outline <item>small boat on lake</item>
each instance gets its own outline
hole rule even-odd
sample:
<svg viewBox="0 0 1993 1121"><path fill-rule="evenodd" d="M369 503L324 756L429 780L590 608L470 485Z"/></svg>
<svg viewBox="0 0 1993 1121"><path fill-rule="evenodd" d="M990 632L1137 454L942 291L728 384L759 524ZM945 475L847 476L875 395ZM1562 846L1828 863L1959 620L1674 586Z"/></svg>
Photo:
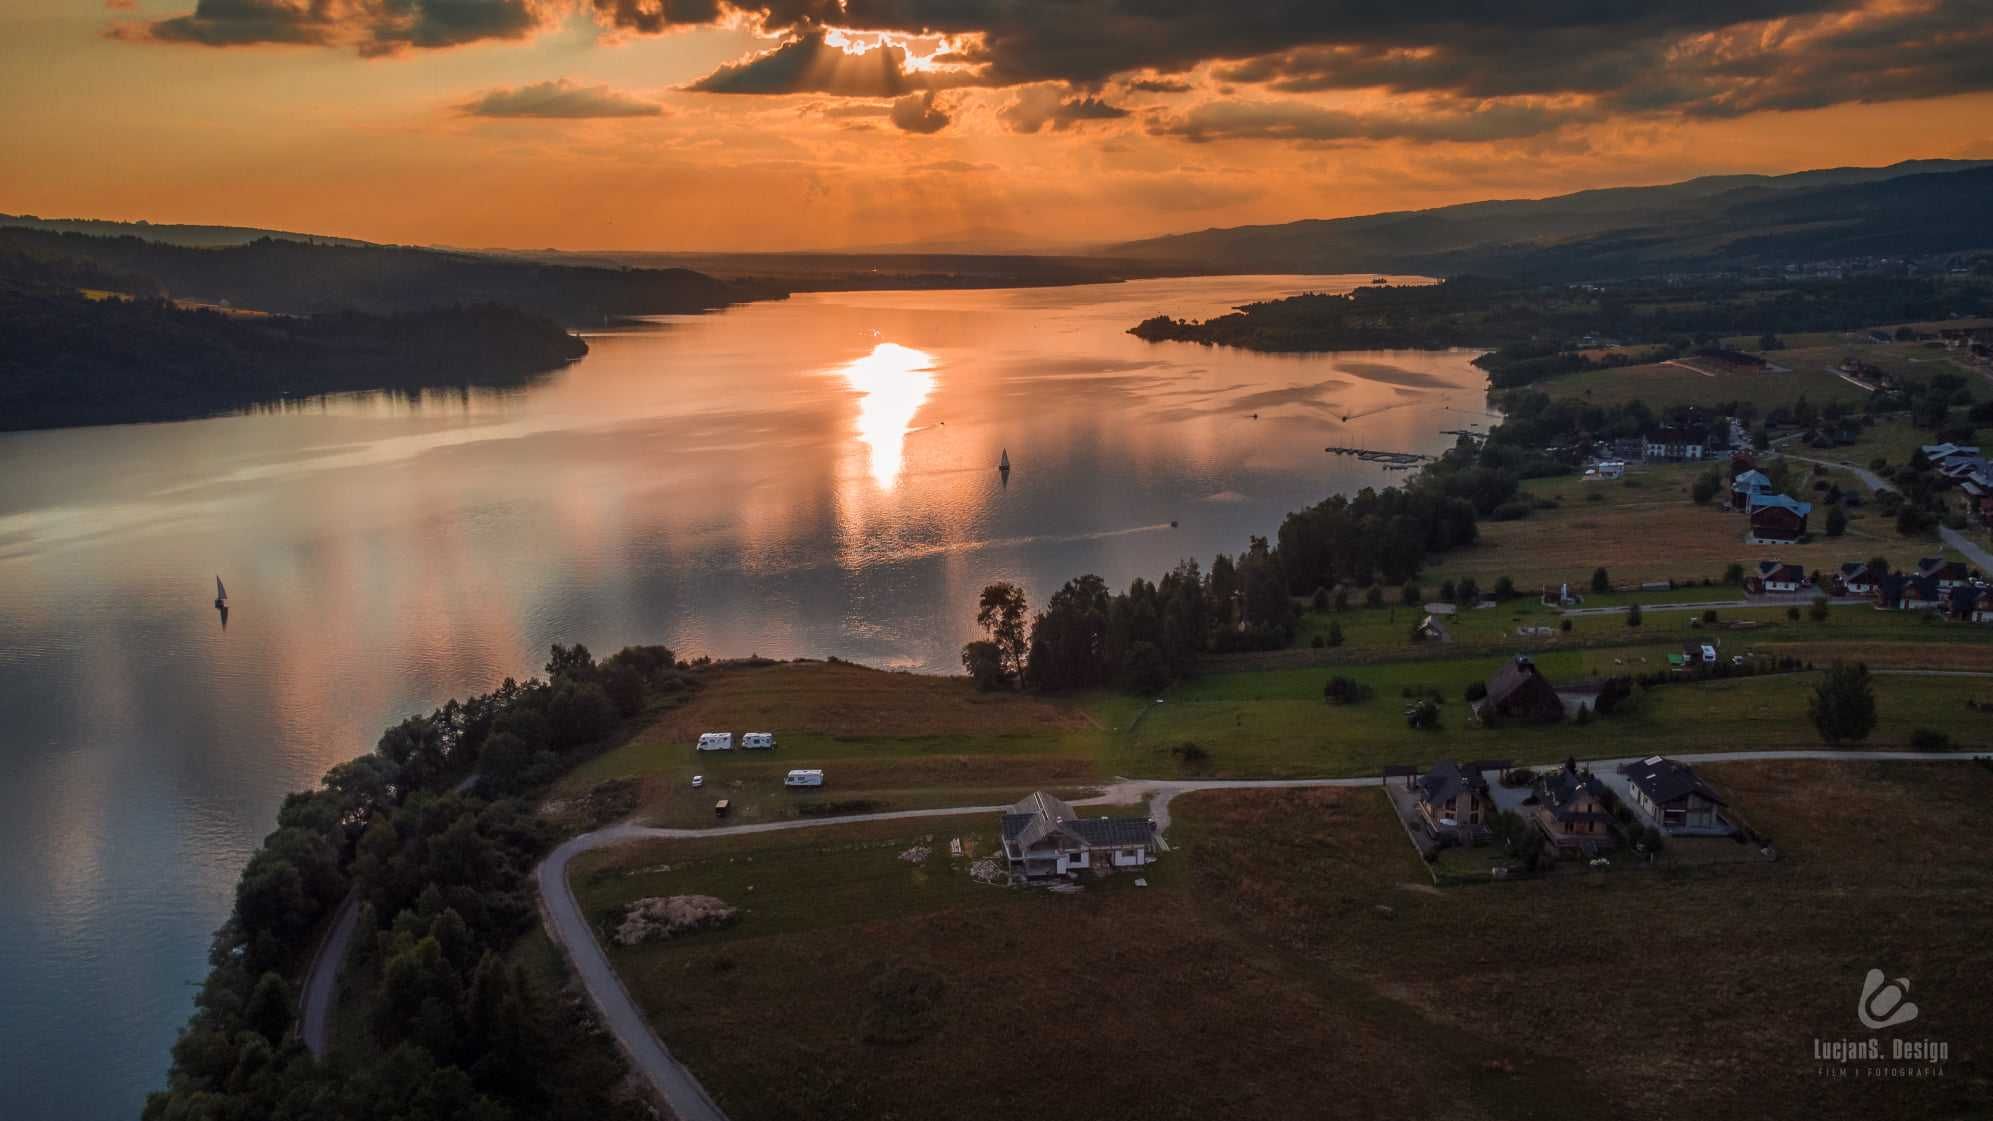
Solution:
<svg viewBox="0 0 1993 1121"><path fill-rule="evenodd" d="M1007 449L1001 453L998 469L1001 473L1008 474L1011 470L1011 464L1008 458Z"/></svg>
<svg viewBox="0 0 1993 1121"><path fill-rule="evenodd" d="M227 606L227 594L221 578L217 574L216 581L216 597L213 605L218 609L225 610Z"/></svg>

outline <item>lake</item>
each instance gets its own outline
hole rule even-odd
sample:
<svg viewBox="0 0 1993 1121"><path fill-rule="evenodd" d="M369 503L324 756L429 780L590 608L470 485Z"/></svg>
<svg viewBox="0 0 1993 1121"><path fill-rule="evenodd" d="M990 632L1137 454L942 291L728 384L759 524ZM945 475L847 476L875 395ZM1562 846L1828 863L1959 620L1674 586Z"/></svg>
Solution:
<svg viewBox="0 0 1993 1121"><path fill-rule="evenodd" d="M1289 509L1404 475L1322 450L1328 445L1431 452L1453 444L1443 431L1493 423L1470 350L1279 356L1138 341L1124 331L1154 313L1203 319L1249 299L1348 288L1366 277L1226 277L1022 290L817 294L592 336L586 360L523 391L336 398L200 421L0 435L0 990L1 1118L130 1118L162 1076L238 874L287 792L370 748L386 723L540 668L551 643L582 641L602 655L630 643L666 643L683 655L838 656L887 667L957 673L980 587L996 578L1019 582L1037 604L1068 577L1095 571L1115 587L1271 534ZM233 604L225 629L212 604L218 575Z"/></svg>

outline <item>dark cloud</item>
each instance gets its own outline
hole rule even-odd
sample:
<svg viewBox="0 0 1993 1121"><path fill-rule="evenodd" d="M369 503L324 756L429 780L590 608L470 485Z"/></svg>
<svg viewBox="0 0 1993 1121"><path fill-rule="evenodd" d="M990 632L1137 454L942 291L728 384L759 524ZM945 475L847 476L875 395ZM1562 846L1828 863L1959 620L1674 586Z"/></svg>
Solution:
<svg viewBox="0 0 1993 1121"><path fill-rule="evenodd" d="M1266 101L1243 99L1222 99L1201 103L1181 113L1152 115L1146 122L1150 134L1179 137L1198 142L1218 140L1282 140L1328 142L1401 139L1426 142L1507 140L1537 135L1573 122L1592 119L1595 114L1582 110L1564 110L1540 106L1499 104L1471 110L1404 113L1363 113L1323 107L1299 100Z"/></svg>
<svg viewBox="0 0 1993 1121"><path fill-rule="evenodd" d="M1059 86L1039 85L1022 89L1013 101L998 113L999 118L1013 131L1023 133L1036 133L1049 124L1056 130L1064 130L1084 121L1111 120L1130 116L1129 111L1092 96L1067 96Z"/></svg>
<svg viewBox="0 0 1993 1121"><path fill-rule="evenodd" d="M599 19L613 27L644 33L656 33L676 28L717 22L723 14L723 5L717 0L587 0Z"/></svg>
<svg viewBox="0 0 1993 1121"><path fill-rule="evenodd" d="M279 44L352 46L366 54L389 54L408 47L433 49L482 41L524 38L549 23L555 5L537 0L198 0L192 13L144 24L115 25L113 35L159 42L220 46Z"/></svg>
<svg viewBox="0 0 1993 1121"><path fill-rule="evenodd" d="M485 92L461 108L467 115L500 118L575 119L656 116L662 112L660 104L601 86L578 86L565 79Z"/></svg>
<svg viewBox="0 0 1993 1121"><path fill-rule="evenodd" d="M824 30L809 30L769 50L723 66L686 88L700 92L734 94L820 93L848 97L901 97L914 92L946 88L966 82L967 75L907 71L905 48L887 43L859 53L850 53L828 42Z"/></svg>
<svg viewBox="0 0 1993 1121"><path fill-rule="evenodd" d="M1138 78L1125 80L1121 83L1126 89L1137 92L1164 94L1186 92L1193 88L1191 83L1185 80L1173 78Z"/></svg>
<svg viewBox="0 0 1993 1121"><path fill-rule="evenodd" d="M910 94L894 102L890 112L891 122L900 130L920 134L931 134L946 128L951 122L951 117L944 109L936 105L936 95L932 90L922 93Z"/></svg>

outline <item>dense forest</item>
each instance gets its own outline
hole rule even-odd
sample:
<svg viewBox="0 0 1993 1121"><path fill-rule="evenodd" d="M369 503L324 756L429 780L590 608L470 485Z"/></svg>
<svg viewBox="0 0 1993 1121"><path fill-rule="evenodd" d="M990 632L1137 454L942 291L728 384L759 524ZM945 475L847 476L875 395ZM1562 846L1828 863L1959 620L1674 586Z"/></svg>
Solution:
<svg viewBox="0 0 1993 1121"><path fill-rule="evenodd" d="M1096 574L1069 579L1034 616L1021 589L1005 582L983 590L977 618L989 637L964 646L963 666L982 689L1022 686L1053 691L1110 685L1146 693L1194 673L1202 655L1284 647L1293 640L1300 599L1311 598L1322 606L1355 588L1379 598L1385 585L1404 590L1429 557L1475 542L1480 516L1501 516L1515 498L1525 473L1565 471L1563 465L1503 449L1490 453L1465 439L1403 488L1365 489L1353 497L1339 495L1285 517L1274 540L1254 535L1238 557L1220 553L1205 572L1195 560L1185 560L1154 582L1137 577L1125 592L1115 592Z"/></svg>
<svg viewBox="0 0 1993 1121"><path fill-rule="evenodd" d="M110 280L99 286L123 292L237 306L298 315L351 311L386 314L425 310L441 305L504 304L574 325L596 325L618 317L702 312L745 300L781 297L786 292L765 282L721 280L684 268L644 269L558 265L520 259L405 247L315 244L273 237L220 248L190 248L130 237L103 237L0 226L0 254L92 268Z"/></svg>
<svg viewBox="0 0 1993 1121"><path fill-rule="evenodd" d="M52 268L0 253L0 430L194 418L286 398L375 389L405 391L464 386L514 386L585 355L587 344L545 317L494 304L453 305L385 316L343 311L304 317L242 314L179 306L157 297L88 296L71 284L104 282L101 272L81 263Z"/></svg>
<svg viewBox="0 0 1993 1121"><path fill-rule="evenodd" d="M1642 282L1607 285L1528 285L1469 275L1428 286L1364 286L1344 295L1314 293L1248 305L1201 323L1156 316L1129 330L1149 341L1186 341L1278 352L1466 346L1492 348L1480 361L1495 388L1509 388L1554 375L1630 360L1623 356L1600 358L1576 353L1591 340L1654 344L1664 349L1644 361L1716 346L1723 336L1852 329L1877 323L1929 321L1993 312L1993 285L1977 277L1876 275L1841 279L1715 279L1675 283Z"/></svg>
<svg viewBox="0 0 1993 1121"><path fill-rule="evenodd" d="M166 1088L148 1097L146 1121L429 1119L632 1121L653 1116L648 1107L618 1092L625 1064L588 1016L517 962L511 948L536 920L529 871L555 839L526 800L582 754L616 734L625 721L698 685L665 647L632 647L598 663L584 647L554 647L545 679L516 683L399 723L384 734L375 752L331 769L318 789L288 796L271 833L240 875L232 914L215 935L194 1015L174 1046ZM367 1045L317 1060L294 1031L294 985L306 967L321 927L350 890L361 900L343 999L364 1002ZM454 784L475 773L468 790Z"/></svg>

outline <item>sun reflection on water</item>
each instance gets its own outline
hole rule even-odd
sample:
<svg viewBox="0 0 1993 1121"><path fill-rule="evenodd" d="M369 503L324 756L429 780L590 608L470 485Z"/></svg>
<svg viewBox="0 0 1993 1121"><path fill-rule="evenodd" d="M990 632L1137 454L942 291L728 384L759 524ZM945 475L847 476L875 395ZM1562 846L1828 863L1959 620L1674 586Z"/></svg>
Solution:
<svg viewBox="0 0 1993 1121"><path fill-rule="evenodd" d="M860 396L856 424L858 438L869 447L870 473L881 490L892 490L896 485L904 463L904 442L912 419L934 389L933 358L929 353L894 343L881 343L865 356L848 363L837 371Z"/></svg>

